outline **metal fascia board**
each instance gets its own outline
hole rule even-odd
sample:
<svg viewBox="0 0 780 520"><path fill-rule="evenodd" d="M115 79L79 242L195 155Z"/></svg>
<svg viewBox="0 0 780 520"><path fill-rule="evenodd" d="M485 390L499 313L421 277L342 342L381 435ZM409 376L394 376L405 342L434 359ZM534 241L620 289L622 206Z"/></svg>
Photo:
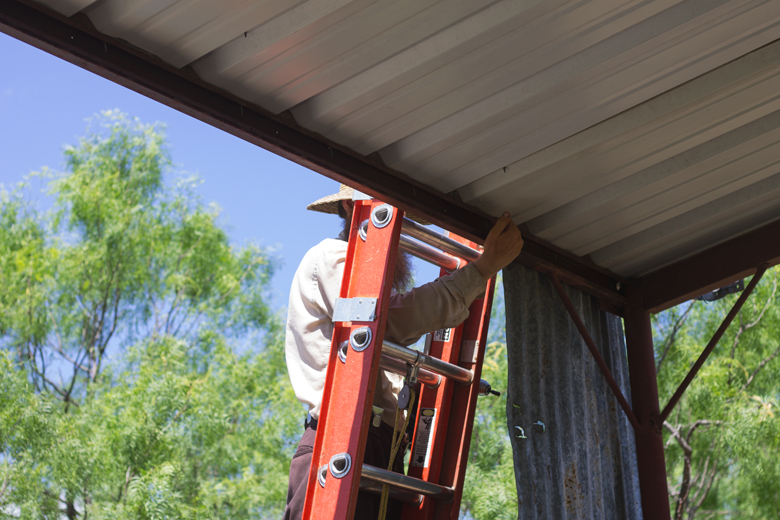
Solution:
<svg viewBox="0 0 780 520"><path fill-rule="evenodd" d="M780 220L744 234L678 262L648 274L641 279L645 310L656 313L755 273L760 265L774 266L780 263Z"/></svg>

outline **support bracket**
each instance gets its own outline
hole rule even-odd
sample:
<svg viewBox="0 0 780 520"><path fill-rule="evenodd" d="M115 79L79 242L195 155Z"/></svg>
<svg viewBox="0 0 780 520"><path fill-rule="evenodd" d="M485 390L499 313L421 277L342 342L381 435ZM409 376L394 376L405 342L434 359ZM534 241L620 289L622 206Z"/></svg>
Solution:
<svg viewBox="0 0 780 520"><path fill-rule="evenodd" d="M337 298L335 303L332 320L334 322L370 322L376 320L376 311L377 298L357 297L355 298Z"/></svg>

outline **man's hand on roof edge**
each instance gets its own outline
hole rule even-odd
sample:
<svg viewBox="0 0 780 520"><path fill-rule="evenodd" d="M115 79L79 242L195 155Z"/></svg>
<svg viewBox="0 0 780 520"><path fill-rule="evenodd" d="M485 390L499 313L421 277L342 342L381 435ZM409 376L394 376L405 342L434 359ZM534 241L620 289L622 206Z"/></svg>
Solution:
<svg viewBox="0 0 780 520"><path fill-rule="evenodd" d="M495 222L485 241L483 254L474 263L484 280L487 281L515 259L521 252L523 245L523 241L519 228L512 222L510 212L504 212Z"/></svg>

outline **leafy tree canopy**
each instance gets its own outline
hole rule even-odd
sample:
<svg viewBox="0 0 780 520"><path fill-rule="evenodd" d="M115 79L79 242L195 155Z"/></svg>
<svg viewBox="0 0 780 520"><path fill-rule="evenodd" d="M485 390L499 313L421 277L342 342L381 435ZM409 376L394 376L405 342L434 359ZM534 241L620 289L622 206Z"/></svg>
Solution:
<svg viewBox="0 0 780 520"><path fill-rule="evenodd" d="M280 516L285 500L289 461L300 431L299 406L288 383L282 351L283 327L265 303L265 291L274 264L258 246L231 247L215 207L204 207L192 191L196 180L173 175L161 127L142 123L116 112L107 112L97 118L94 130L65 152L66 172L60 175L43 174L55 202L53 210L42 214L23 196L23 186L0 197L0 516L15 518L263 518Z"/></svg>
<svg viewBox="0 0 780 520"><path fill-rule="evenodd" d="M780 514L780 415L778 408L780 395L780 307L777 303L777 287L780 280L780 267L768 270L664 425L667 467L671 510L675 519L747 518L752 519L777 518ZM737 294L715 302L692 301L655 316L655 345L661 406L665 405L737 299Z"/></svg>

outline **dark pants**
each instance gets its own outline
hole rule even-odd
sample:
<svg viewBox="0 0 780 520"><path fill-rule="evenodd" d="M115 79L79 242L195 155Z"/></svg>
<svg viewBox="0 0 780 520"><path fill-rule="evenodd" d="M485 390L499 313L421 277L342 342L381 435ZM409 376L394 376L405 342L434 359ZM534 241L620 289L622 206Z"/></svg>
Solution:
<svg viewBox="0 0 780 520"><path fill-rule="evenodd" d="M315 428L307 427L291 463L287 499L287 505L284 515L284 520L301 520L316 434ZM382 422L379 428L370 425L364 458L364 463L384 469L388 466L391 449L393 428ZM358 495L354 520L376 520L378 516L381 496L376 494L360 491ZM402 504L396 500L389 499L386 519L391 520L400 519ZM403 461L404 450L400 449L394 462L393 471L404 474Z"/></svg>

